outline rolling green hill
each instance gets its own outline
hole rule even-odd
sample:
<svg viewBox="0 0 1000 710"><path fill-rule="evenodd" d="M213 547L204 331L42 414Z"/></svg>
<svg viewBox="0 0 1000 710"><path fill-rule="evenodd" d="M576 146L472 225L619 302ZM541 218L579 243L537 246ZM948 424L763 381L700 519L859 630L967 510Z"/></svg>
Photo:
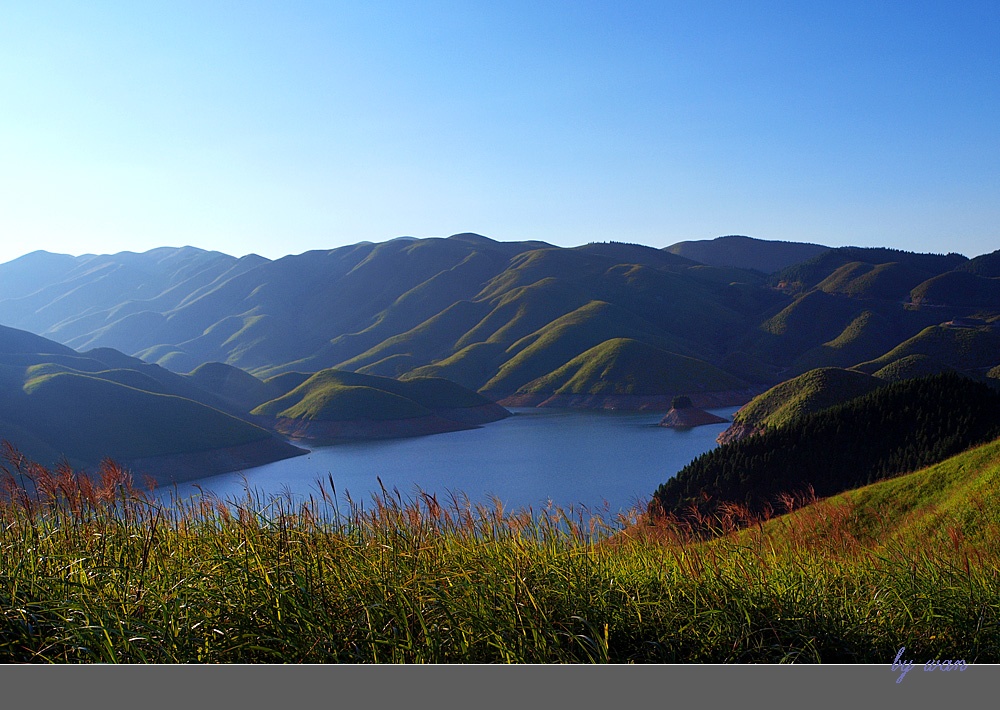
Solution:
<svg viewBox="0 0 1000 710"><path fill-rule="evenodd" d="M505 359L505 349L502 344L494 342L478 342L463 348L454 354L433 364L414 368L407 376L445 378L473 390L479 390L491 379Z"/></svg>
<svg viewBox="0 0 1000 710"><path fill-rule="evenodd" d="M955 271L963 271L975 274L982 277L996 278L1000 276L1000 250L986 254L980 255L957 267Z"/></svg>
<svg viewBox="0 0 1000 710"><path fill-rule="evenodd" d="M289 389L282 389L280 380L264 382L240 369L221 363L207 363L198 367L188 375L189 379L199 387L225 401L232 409L246 413L259 405L286 393Z"/></svg>
<svg viewBox="0 0 1000 710"><path fill-rule="evenodd" d="M93 468L107 456L125 464L139 464L137 472L154 471L169 480L170 457L184 457L188 463L201 463L202 476L228 469L226 464L245 465L264 463L300 453L257 425L215 408L217 398L182 376L103 348L83 355L46 339L16 329L0 328L0 438L9 441L29 456L50 465L64 458L76 467Z"/></svg>
<svg viewBox="0 0 1000 710"><path fill-rule="evenodd" d="M847 515L824 515L819 523L812 505L763 523L764 530L777 533L797 527L805 545L824 544L830 540L833 525L846 524L851 540L888 550L902 542L917 543L920 550L942 546L952 550L957 542L974 548L995 536L1000 525L1000 501L995 494L1000 481L1000 438L977 446L922 469L846 491L825 499L822 504L826 511L841 511ZM808 522L805 526L797 526L798 519Z"/></svg>
<svg viewBox="0 0 1000 710"><path fill-rule="evenodd" d="M954 371L954 369L926 355L915 354L917 355L908 355L892 361L888 364L874 372L873 377L892 382L937 374L944 372Z"/></svg>
<svg viewBox="0 0 1000 710"><path fill-rule="evenodd" d="M988 327L956 327L945 325L938 325L926 328L913 337L908 339L878 358L858 364L854 369L871 374L897 361L912 355L923 355L944 366L967 372L984 371L997 364L1000 354L1000 332Z"/></svg>
<svg viewBox="0 0 1000 710"><path fill-rule="evenodd" d="M723 502L741 503L758 512L777 504L778 496L812 489L819 498L927 466L1000 436L1000 394L989 386L949 373L925 378L893 383L834 407L799 417L778 428L724 445L695 459L655 492L653 507L671 513L682 513L693 507L715 512Z"/></svg>
<svg viewBox="0 0 1000 710"><path fill-rule="evenodd" d="M0 319L61 339L75 347L115 348L178 372L190 372L209 362L223 362L265 378L291 371L314 372L331 367L392 376L446 372L460 361L462 382L481 388L499 375L499 370L553 323L592 302L603 301L648 323L658 337L671 336L675 351L684 342L683 353L711 361L752 317L774 302L758 275L739 269L710 269L665 251L633 244L599 243L564 250L542 242L501 243L468 232L444 239L402 239L378 244L364 243L327 251L315 251L271 261L258 257L234 258L190 248L76 258L40 254L0 266L0 277L26 283L32 268L46 271L31 294L13 290L0 299ZM607 324L605 331L581 343L562 342L562 352L549 371L609 338L633 335ZM741 282L742 292L728 288L735 279ZM549 373L538 370L529 379ZM500 357L494 344L504 346Z"/></svg>
<svg viewBox="0 0 1000 710"><path fill-rule="evenodd" d="M834 296L820 291L811 291L799 297L773 316L765 320L740 343L740 349L780 365L789 366L803 353L837 339L865 310L862 304L852 299Z"/></svg>
<svg viewBox="0 0 1000 710"><path fill-rule="evenodd" d="M856 263L875 265L894 263L907 272L924 272L928 278L954 269L968 261L967 257L957 254L921 254L886 248L841 247L829 250L803 262L786 267L771 276L771 283L784 288L796 291L807 290L816 286L846 265Z"/></svg>
<svg viewBox="0 0 1000 710"><path fill-rule="evenodd" d="M286 394L259 406L252 411L254 415L308 420L337 421L360 419L378 420L401 419L427 415L433 411L479 407L491 404L487 399L450 381L437 378L419 378L400 380L331 369L316 373L300 385Z"/></svg>
<svg viewBox="0 0 1000 710"><path fill-rule="evenodd" d="M744 236L731 235L709 240L685 241L666 247L665 251L697 261L710 266L733 267L756 270L765 274L769 274L791 265L800 263L828 251L829 247L808 243L773 241L756 239Z"/></svg>
<svg viewBox="0 0 1000 710"><path fill-rule="evenodd" d="M1000 309L1000 278L991 278L968 272L956 270L939 275L920 284L912 289L911 298L914 303L955 306L967 308L977 308Z"/></svg>
<svg viewBox="0 0 1000 710"><path fill-rule="evenodd" d="M98 377L68 373L56 373L32 378L24 385L22 397L10 396L5 403L5 413L8 418L18 417L25 427L40 434L54 450L85 463L94 463L107 456L120 461L237 446L267 439L271 436L266 430L185 398L146 391Z"/></svg>
<svg viewBox="0 0 1000 710"><path fill-rule="evenodd" d="M732 390L746 387L746 383L703 361L665 351L633 339L615 337L588 350L554 371L521 387L519 392L544 394L637 395L671 395L681 392L696 392Z"/></svg>
<svg viewBox="0 0 1000 710"><path fill-rule="evenodd" d="M329 369L318 372L285 395L255 408L251 414L293 438L325 443L362 439L377 439L416 436L468 429L509 416L507 410L476 393L448 380L426 377L402 380Z"/></svg>
<svg viewBox="0 0 1000 710"><path fill-rule="evenodd" d="M880 299L896 301L909 300L910 291L928 279L928 273L897 262L891 262L875 264L863 262L851 262L839 268L815 287L827 293L834 293L862 299Z"/></svg>
<svg viewBox="0 0 1000 710"><path fill-rule="evenodd" d="M780 384L757 396L735 414L733 420L735 427L742 427L748 431L761 431L783 427L798 418L842 403L868 393L886 383L869 375L838 368L823 368L810 371Z"/></svg>
<svg viewBox="0 0 1000 710"><path fill-rule="evenodd" d="M914 335L929 324L922 313L907 312L903 314L895 313L882 314L881 309L876 310L864 309L835 338L807 350L792 363L790 372L799 373L822 367L836 367L845 368L880 356L908 337Z"/></svg>
<svg viewBox="0 0 1000 710"><path fill-rule="evenodd" d="M592 302L554 321L533 334L518 341L507 350L507 354L514 353L498 370L497 374L482 387L483 392L502 395L512 394L528 383L556 370L580 354L612 337L629 338L681 354L692 353L691 347L682 340L669 335L652 324L613 304L600 301Z"/></svg>

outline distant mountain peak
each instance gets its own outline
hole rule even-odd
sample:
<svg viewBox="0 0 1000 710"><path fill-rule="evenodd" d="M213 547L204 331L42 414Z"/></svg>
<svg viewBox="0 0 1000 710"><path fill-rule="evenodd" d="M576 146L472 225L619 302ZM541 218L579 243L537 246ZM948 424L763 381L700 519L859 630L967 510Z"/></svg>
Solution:
<svg viewBox="0 0 1000 710"><path fill-rule="evenodd" d="M830 247L806 242L794 242L758 239L742 235L728 235L709 240L685 241L666 247L665 251L697 261L710 266L752 269L769 274L815 257L831 249Z"/></svg>
<svg viewBox="0 0 1000 710"><path fill-rule="evenodd" d="M464 233L459 233L449 236L448 239L473 243L484 243L495 244L497 241L476 233L466 232Z"/></svg>

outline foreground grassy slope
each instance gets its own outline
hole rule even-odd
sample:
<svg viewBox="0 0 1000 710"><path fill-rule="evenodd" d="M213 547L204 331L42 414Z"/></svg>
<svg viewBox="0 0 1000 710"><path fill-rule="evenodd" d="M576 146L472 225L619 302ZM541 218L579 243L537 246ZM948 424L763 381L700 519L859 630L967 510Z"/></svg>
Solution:
<svg viewBox="0 0 1000 710"><path fill-rule="evenodd" d="M225 507L207 500L170 507L145 502L112 466L104 469L100 486L88 486L67 472L31 471L43 485L41 498L0 498L0 657L9 662L738 662L887 663L903 644L914 658L961 658L968 663L1000 662L1000 526L995 489L1000 468L996 442L921 472L808 506L788 515L700 543L679 527L638 525L631 518L609 524L557 510L513 513L427 497L408 504L386 497L334 514L332 491L320 482L317 504L297 507L248 497ZM8 460L6 467L14 476L29 467Z"/></svg>
<svg viewBox="0 0 1000 710"><path fill-rule="evenodd" d="M955 547L978 546L995 542L1000 531L1000 501L995 494L1000 482L1000 440L994 440L920 470L851 490L825 499L821 505L827 518L822 525L801 525L801 519L816 520L816 511L806 508L767 523L776 534L796 526L806 544L819 545L832 533L831 524L840 524L839 534L847 534L854 543L889 549L899 545L937 547Z"/></svg>

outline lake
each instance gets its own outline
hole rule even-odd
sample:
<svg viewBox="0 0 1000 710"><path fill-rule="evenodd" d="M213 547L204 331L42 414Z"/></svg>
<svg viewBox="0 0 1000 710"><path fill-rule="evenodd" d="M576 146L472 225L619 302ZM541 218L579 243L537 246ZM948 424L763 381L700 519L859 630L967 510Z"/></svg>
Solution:
<svg viewBox="0 0 1000 710"><path fill-rule="evenodd" d="M495 495L508 509L532 506L536 511L551 502L563 508L608 509L612 515L648 499L656 488L696 456L717 446L715 439L728 425L708 425L685 430L656 427L664 413L614 412L562 409L512 408L513 416L477 429L413 438L344 444L314 448L309 454L245 470L178 484L175 490L182 498L199 494L197 486L223 499L244 498L246 485L266 499L273 495L290 494L297 501L318 493L317 480L332 476L341 501L345 493L368 506L372 494L380 490L378 478L389 492L397 489L405 500L420 490L437 495L442 504L450 491L466 495L473 503L489 501ZM737 406L709 410L730 419Z"/></svg>

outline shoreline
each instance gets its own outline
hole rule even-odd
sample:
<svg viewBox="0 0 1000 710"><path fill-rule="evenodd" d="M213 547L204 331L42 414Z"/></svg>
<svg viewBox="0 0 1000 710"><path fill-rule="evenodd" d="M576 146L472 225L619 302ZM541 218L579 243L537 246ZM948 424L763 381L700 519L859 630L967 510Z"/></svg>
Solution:
<svg viewBox="0 0 1000 710"><path fill-rule="evenodd" d="M755 385L744 389L710 392L682 393L658 395L604 395L517 393L497 399L497 404L507 407L546 408L562 408L629 411L657 411L668 412L672 407L673 398L679 394L686 394L696 408L705 409L738 406L743 406L756 396L769 388L765 385Z"/></svg>

